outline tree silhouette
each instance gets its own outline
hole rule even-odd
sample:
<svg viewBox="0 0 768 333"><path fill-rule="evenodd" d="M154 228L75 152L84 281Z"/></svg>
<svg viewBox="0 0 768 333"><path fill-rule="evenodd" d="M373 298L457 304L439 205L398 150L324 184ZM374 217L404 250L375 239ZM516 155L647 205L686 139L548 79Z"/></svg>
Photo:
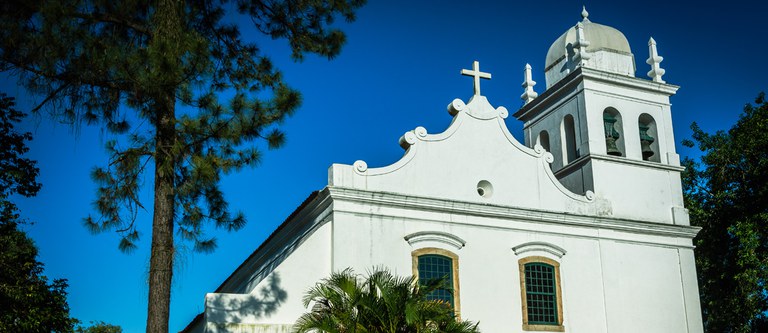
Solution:
<svg viewBox="0 0 768 333"><path fill-rule="evenodd" d="M37 260L38 250L33 241L19 226L25 223L21 218L17 206L9 200L13 194L28 197L36 195L42 185L36 181L39 171L35 162L23 156L29 149L25 142L33 138L30 132L19 133L13 128L24 117L23 113L15 109L15 100L0 92L0 310L0 332L71 332L76 321L69 317L69 308L66 298L67 281L63 279L54 279L51 284L43 272L43 264Z"/></svg>
<svg viewBox="0 0 768 333"><path fill-rule="evenodd" d="M683 162L687 168L683 176L685 203L690 212L692 224L703 227L695 239L695 250L705 329L709 332L768 332L768 206L768 104L762 92L753 105L747 104L737 123L730 130L707 134L693 123L693 140L686 140L683 144L692 148L695 144L703 153L699 161L688 158Z"/></svg>
<svg viewBox="0 0 768 333"><path fill-rule="evenodd" d="M195 250L209 252L215 248L215 239L204 232L206 222L229 231L241 229L245 222L244 215L231 212L218 185L221 176L258 163L261 157L259 142L264 141L269 148L278 148L285 140L277 125L298 108L301 102L300 93L285 84L280 73L258 46L243 39L238 25L229 21L240 16L250 20L254 29L270 37L288 39L294 60L301 60L307 52L331 58L339 53L346 36L340 31L328 27L338 15L350 21L363 0L314 1L310 0L218 1L141 0L127 1L96 0L40 1L7 0L0 3L0 70L16 74L25 88L43 98L33 111L46 108L58 119L75 125L88 124L99 125L116 138L105 145L110 158L108 165L93 169L92 177L98 185L95 209L98 214L85 218L85 225L93 232L116 231L121 235L120 250L131 251L141 234L136 212L150 206L138 200L142 174L153 174L152 235L149 273L148 332L167 332L175 245L174 237L193 242Z"/></svg>

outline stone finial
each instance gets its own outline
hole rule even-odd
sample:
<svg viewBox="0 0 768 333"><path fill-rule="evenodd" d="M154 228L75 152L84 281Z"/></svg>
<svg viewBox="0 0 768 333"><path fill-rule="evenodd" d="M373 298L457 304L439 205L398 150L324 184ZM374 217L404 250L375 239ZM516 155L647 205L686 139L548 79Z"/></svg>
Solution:
<svg viewBox="0 0 768 333"><path fill-rule="evenodd" d="M574 62L581 66L585 65L587 60L588 60L592 57L587 50L587 47L591 44L585 37L584 26L582 22L578 22L576 26L576 41L573 46L575 53Z"/></svg>
<svg viewBox="0 0 768 333"><path fill-rule="evenodd" d="M532 80L531 66L528 64L526 64L524 72L524 82L521 84L524 89L524 93L520 96L526 105L527 104L535 99L538 95L533 88L536 84L536 82Z"/></svg>
<svg viewBox="0 0 768 333"><path fill-rule="evenodd" d="M589 14L586 9L585 6L583 6L581 14L583 21L589 21L588 17L589 15Z"/></svg>
<svg viewBox="0 0 768 333"><path fill-rule="evenodd" d="M665 82L662 78L666 71L659 66L664 57L658 56L656 44L655 40L651 37L648 43L649 47L649 57L646 62L648 64L651 66L651 70L647 74L654 82L665 83Z"/></svg>
<svg viewBox="0 0 768 333"><path fill-rule="evenodd" d="M480 78L487 79L491 80L491 74L489 73L481 72L479 69L479 61L473 61L473 70L464 69L460 70L462 75L471 76L474 78L474 96L480 95Z"/></svg>

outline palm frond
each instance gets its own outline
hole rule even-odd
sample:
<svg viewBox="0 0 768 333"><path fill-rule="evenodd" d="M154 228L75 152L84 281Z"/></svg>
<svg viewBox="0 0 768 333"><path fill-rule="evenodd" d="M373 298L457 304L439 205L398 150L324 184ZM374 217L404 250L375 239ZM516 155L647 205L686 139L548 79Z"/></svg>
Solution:
<svg viewBox="0 0 768 333"><path fill-rule="evenodd" d="M305 307L312 305L311 312L306 313L299 318L294 326L294 333L412 333L421 332L448 333L479 333L478 324L468 321L457 321L452 306L442 301L426 299L429 293L440 288L447 288L447 281L443 279L430 280L421 286L413 276L396 276L384 267L375 267L365 276L358 276L351 268L338 272L332 273L330 277L323 279L305 293L303 300Z"/></svg>

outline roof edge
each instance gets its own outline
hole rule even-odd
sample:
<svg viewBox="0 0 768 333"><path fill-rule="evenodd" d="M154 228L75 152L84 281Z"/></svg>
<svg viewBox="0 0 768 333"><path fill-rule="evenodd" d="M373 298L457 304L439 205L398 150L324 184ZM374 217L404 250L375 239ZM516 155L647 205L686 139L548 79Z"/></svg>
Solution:
<svg viewBox="0 0 768 333"><path fill-rule="evenodd" d="M324 190L314 191L277 227L239 266L218 286L214 293L222 292L225 287L245 266L249 262L256 257L257 253L267 246L294 218L316 201L319 203L329 195L329 192L326 187Z"/></svg>

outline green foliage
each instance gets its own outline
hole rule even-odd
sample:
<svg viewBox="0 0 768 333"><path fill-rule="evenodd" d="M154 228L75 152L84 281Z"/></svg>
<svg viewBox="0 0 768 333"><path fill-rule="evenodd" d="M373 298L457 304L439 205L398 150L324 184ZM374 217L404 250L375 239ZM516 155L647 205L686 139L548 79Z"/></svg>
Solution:
<svg viewBox="0 0 768 333"><path fill-rule="evenodd" d="M238 26L225 20L239 15L248 17L258 31L275 38L287 38L294 59L299 60L308 52L332 58L339 53L345 38L342 32L328 27L338 15L350 21L364 0L304 1L233 1L236 13L228 13L228 1L179 1L168 10L156 1L71 0L67 1L25 1L11 0L0 3L0 70L19 73L21 81L30 91L44 97L37 110L47 106L57 119L74 124L97 124L115 137L105 145L110 158L109 165L93 169L92 175L99 188L94 206L99 216L85 218L85 224L92 232L117 231L121 234L121 249L132 250L141 233L135 222L137 212L145 208L139 198L142 175L151 168L150 159L161 160L161 174L172 175L178 237L193 242L198 250L211 251L216 241L204 234L203 226L208 220L218 228L237 230L245 224L244 215L231 213L218 184L222 175L259 164L261 153L256 142L262 139L269 148L278 148L286 141L278 125L301 105L300 93L284 83L281 74L257 45L244 40ZM171 129L160 130L164 121L169 121ZM169 143L160 144L161 137Z"/></svg>
<svg viewBox="0 0 768 333"><path fill-rule="evenodd" d="M0 160L0 237L0 310L0 332L71 332L75 321L69 317L69 309L66 299L67 280L55 279L51 284L43 273L43 264L37 261L37 247L24 231L19 230L20 219L18 209L9 199L10 195L34 196L42 186L37 182L38 171L36 162L22 157L29 150L25 142L31 139L31 133L17 133L13 127L25 116L14 108L14 100L0 93Z"/></svg>
<svg viewBox="0 0 768 333"><path fill-rule="evenodd" d="M43 273L43 264L36 260L37 249L33 242L23 231L19 230L16 221L3 220L0 224L0 309L0 332L71 332L74 322L69 316L69 309L66 299L67 280L55 279L51 284Z"/></svg>
<svg viewBox="0 0 768 333"><path fill-rule="evenodd" d="M692 148L695 144L703 153L699 161L687 158L683 162L687 168L683 178L686 206L690 211L692 224L703 227L695 240L698 275L706 332L765 332L768 328L768 287L768 182L768 104L762 92L757 98L754 105L747 104L737 123L730 130L707 134L693 123L693 141L685 140L683 144Z"/></svg>
<svg viewBox="0 0 768 333"><path fill-rule="evenodd" d="M120 326L108 324L100 321L98 322L94 322L92 321L88 327L79 326L75 329L74 333L122 333L123 331Z"/></svg>
<svg viewBox="0 0 768 333"><path fill-rule="evenodd" d="M8 200L9 196L16 194L28 197L36 195L42 185L35 180L40 171L36 166L36 162L22 156L29 150L25 142L32 139L31 132L19 133L14 130L14 125L20 122L24 114L15 109L15 100L0 92L0 142L3 142L0 146L0 178L0 217L3 221L14 220L18 217L16 206Z"/></svg>
<svg viewBox="0 0 768 333"><path fill-rule="evenodd" d="M304 295L304 307L314 303L311 312L302 315L294 326L297 333L313 332L320 333L347 333L356 332L365 333L426 332L465 333L478 332L477 324L467 321L458 321L450 305L440 301L426 299L429 293L444 286L445 280L433 280L424 285L420 286L414 277L398 277L383 269L376 269L365 277L357 275L350 269L335 273L318 283Z"/></svg>
<svg viewBox="0 0 768 333"><path fill-rule="evenodd" d="M240 213L232 213L219 187L222 175L259 164L261 156L259 142L270 148L279 148L285 139L278 125L301 106L301 94L283 82L281 74L257 45L242 38L239 25L226 21L239 18L249 19L257 30L273 38L287 38L294 60L301 60L307 52L331 58L338 54L345 39L343 32L329 27L338 15L350 21L364 0L239 0L229 1L127 0L9 0L0 2L0 70L19 74L20 81L29 91L43 98L33 111L46 107L55 118L75 125L88 124L99 125L114 139L106 143L110 163L92 170L92 177L98 186L94 207L98 214L84 219L85 226L94 233L116 231L122 236L118 247L126 252L134 249L141 235L136 214L145 208L139 196L143 174L154 172L154 192L149 284L148 332L167 332L175 237L192 242L197 251L210 252L216 247L215 238L205 235L204 226L208 224L231 231L242 228L246 218Z"/></svg>

